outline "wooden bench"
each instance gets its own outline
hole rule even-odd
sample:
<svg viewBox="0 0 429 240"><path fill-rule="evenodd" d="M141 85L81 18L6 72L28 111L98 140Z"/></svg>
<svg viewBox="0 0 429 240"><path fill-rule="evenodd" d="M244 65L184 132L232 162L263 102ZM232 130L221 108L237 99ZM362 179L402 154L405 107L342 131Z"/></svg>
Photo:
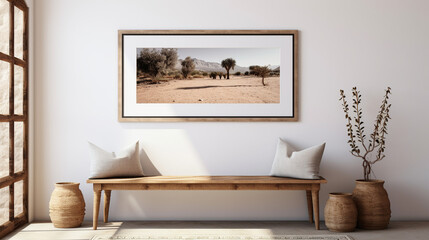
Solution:
<svg viewBox="0 0 429 240"><path fill-rule="evenodd" d="M321 183L328 183L324 178L313 180L285 178L266 176L152 176L150 177L128 178L94 179L88 179L87 183L93 183L94 198L93 221L93 230L97 229L101 193L104 189L104 223L108 222L109 209L111 192L113 190L306 190L309 221L313 223L313 212L314 214L315 229L319 230L319 192Z"/></svg>

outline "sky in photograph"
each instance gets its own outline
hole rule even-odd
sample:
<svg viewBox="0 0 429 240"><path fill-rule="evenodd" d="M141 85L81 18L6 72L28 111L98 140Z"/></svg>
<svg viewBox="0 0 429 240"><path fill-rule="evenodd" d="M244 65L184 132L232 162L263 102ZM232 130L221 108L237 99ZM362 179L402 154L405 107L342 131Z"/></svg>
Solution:
<svg viewBox="0 0 429 240"><path fill-rule="evenodd" d="M258 65L262 66L269 65L280 65L280 48L178 48L178 55L179 59L184 59L188 56L209 62L215 62L219 63L223 60L227 58L232 58L236 60L236 65L243 67L248 67L251 65Z"/></svg>

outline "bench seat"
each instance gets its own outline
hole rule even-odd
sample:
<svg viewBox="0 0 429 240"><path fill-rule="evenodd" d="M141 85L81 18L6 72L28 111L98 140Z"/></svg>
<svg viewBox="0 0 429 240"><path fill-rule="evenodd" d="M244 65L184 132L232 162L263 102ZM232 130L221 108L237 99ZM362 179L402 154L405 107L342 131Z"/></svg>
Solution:
<svg viewBox="0 0 429 240"><path fill-rule="evenodd" d="M324 178L318 179L303 179L287 178L267 176L147 176L149 177L127 178L88 179L87 183L93 184L94 196L93 228L97 230L101 192L104 191L104 222L108 222L108 218L111 192L113 190L306 190L309 219L312 224L314 215L315 228L319 230L319 196L320 184L327 183Z"/></svg>

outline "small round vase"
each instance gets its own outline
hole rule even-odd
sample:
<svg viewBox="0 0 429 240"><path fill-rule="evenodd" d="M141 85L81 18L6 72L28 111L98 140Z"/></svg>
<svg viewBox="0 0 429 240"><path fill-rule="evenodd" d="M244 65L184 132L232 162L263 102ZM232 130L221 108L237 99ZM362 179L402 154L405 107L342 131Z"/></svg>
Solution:
<svg viewBox="0 0 429 240"><path fill-rule="evenodd" d="M358 211L358 228L372 230L378 230L387 228L390 221L391 214L390 203L387 193L383 186L385 181L379 180L356 180L356 184L355 188L353 192L353 200L355 201Z"/></svg>
<svg viewBox="0 0 429 240"><path fill-rule="evenodd" d="M352 193L330 193L325 208L324 212L325 220L325 224L330 231L339 232L349 232L354 231L357 223L357 209L352 197Z"/></svg>
<svg viewBox="0 0 429 240"><path fill-rule="evenodd" d="M54 227L61 228L67 228L78 227L82 224L85 213L85 202L82 193L79 188L79 183L62 182L57 184L56 182L54 191L52 193L49 204L50 214L49 214Z"/></svg>

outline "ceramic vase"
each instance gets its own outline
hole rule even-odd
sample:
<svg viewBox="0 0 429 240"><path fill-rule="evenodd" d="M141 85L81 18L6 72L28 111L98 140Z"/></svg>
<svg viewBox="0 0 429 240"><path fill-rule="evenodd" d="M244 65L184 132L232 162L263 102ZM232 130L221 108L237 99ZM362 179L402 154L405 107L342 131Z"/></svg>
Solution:
<svg viewBox="0 0 429 240"><path fill-rule="evenodd" d="M358 212L358 221L357 226L362 229L375 230L383 229L387 228L390 221L391 214L390 203L387 192L384 188L384 181L380 180L356 180L356 184L355 188L353 192L353 199L356 204Z"/></svg>
<svg viewBox="0 0 429 240"><path fill-rule="evenodd" d="M56 183L49 202L50 216L51 220L55 227L60 228L66 228L79 227L83 221L85 213L85 202L82 193L79 188L79 183L63 182L61 183Z"/></svg>

